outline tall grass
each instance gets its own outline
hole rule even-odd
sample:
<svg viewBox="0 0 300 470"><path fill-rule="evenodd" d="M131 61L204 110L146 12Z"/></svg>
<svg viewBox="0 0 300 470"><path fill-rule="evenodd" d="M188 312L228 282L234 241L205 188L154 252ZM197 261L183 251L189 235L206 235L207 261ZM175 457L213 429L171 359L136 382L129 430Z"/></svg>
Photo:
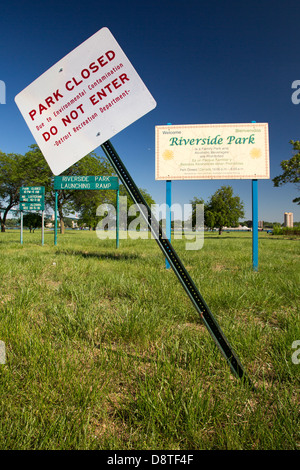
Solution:
<svg viewBox="0 0 300 470"><path fill-rule="evenodd" d="M259 233L259 272L253 272L251 266L251 234L208 234L201 251L185 251L185 240L173 240L174 246L256 387L255 393L245 387L232 374L172 271L166 270L163 257L154 240L121 240L117 251L114 240L99 241L94 232L69 232L59 237L57 248L53 243L53 234L45 232L45 245L41 246L39 233L24 233L24 245L20 245L17 232L0 234L1 265L0 324L0 340L5 341L7 362L0 366L0 449L297 449L299 445L299 364L292 363L293 342L300 339L299 316L299 241Z"/></svg>

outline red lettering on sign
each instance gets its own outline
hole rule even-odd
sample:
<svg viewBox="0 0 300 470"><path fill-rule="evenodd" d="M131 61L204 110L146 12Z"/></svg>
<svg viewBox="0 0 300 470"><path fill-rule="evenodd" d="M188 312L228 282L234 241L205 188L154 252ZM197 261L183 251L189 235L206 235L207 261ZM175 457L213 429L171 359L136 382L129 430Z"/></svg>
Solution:
<svg viewBox="0 0 300 470"><path fill-rule="evenodd" d="M111 93L114 91L113 88L116 89L121 87L126 81L130 81L130 80L127 75L128 74L122 73L119 77L115 79L111 82L106 85L99 91L94 95L90 96L90 100L93 105L95 105L99 103L99 99L100 101L104 98L107 97L107 92Z"/></svg>
<svg viewBox="0 0 300 470"><path fill-rule="evenodd" d="M54 99L58 102L60 98L63 98L63 96L59 91L59 89L58 89L54 92L53 93L53 97L52 96L48 96L45 100L45 105L46 103L47 107L42 103L41 102L38 106L39 112L40 115L49 108L53 105L55 104L55 103ZM29 114L33 121L36 114L36 110L34 109L30 111Z"/></svg>
<svg viewBox="0 0 300 470"><path fill-rule="evenodd" d="M74 88L74 86L72 86L68 85L72 83L72 81L67 81L69 82L66 82L65 86L67 90L72 91Z"/></svg>
<svg viewBox="0 0 300 470"><path fill-rule="evenodd" d="M98 99L96 102L95 98L95 95L93 95L89 98L92 104L95 105L100 101Z"/></svg>
<svg viewBox="0 0 300 470"><path fill-rule="evenodd" d="M48 141L50 139L51 135L52 133L52 135L56 135L58 131L58 129L54 126L53 125L50 129L50 132L46 132L42 134L43 137L45 141Z"/></svg>
<svg viewBox="0 0 300 470"><path fill-rule="evenodd" d="M75 86L79 86L83 81L83 79L87 79L90 77L91 73L95 73L98 72L100 67L104 67L106 65L115 58L115 52L111 50L109 51L108 51L103 55L98 58L97 59L98 64L94 61L89 64L88 67L85 68L80 71L80 78L72 77L72 79L67 81L65 84L65 88L69 91L73 90Z"/></svg>
<svg viewBox="0 0 300 470"><path fill-rule="evenodd" d="M95 73L99 70L99 66L94 62L93 62L89 65L89 69L93 72L91 73Z"/></svg>
<svg viewBox="0 0 300 470"><path fill-rule="evenodd" d="M81 76L85 79L89 78L90 74L90 71L87 69L83 69L81 72Z"/></svg>
<svg viewBox="0 0 300 470"><path fill-rule="evenodd" d="M109 61L111 61L115 58L115 54L114 51L109 51L105 54Z"/></svg>
<svg viewBox="0 0 300 470"><path fill-rule="evenodd" d="M80 85L80 84L84 81L82 80L78 82L77 81L74 77L72 78L76 86Z"/></svg>
<svg viewBox="0 0 300 470"><path fill-rule="evenodd" d="M115 89L119 88L119 87L123 85L119 84L118 83L118 79L116 79L111 82Z"/></svg>
<svg viewBox="0 0 300 470"><path fill-rule="evenodd" d="M104 66L108 63L107 59L105 62L104 56L102 56L97 59L97 60L102 68Z"/></svg>
<svg viewBox="0 0 300 470"><path fill-rule="evenodd" d="M110 93L112 93L112 91L110 87L111 84L107 84L104 88L107 88Z"/></svg>
<svg viewBox="0 0 300 470"><path fill-rule="evenodd" d="M34 116L36 115L36 111L34 110L33 110L29 112L29 114L32 120L34 120Z"/></svg>
<svg viewBox="0 0 300 470"><path fill-rule="evenodd" d="M50 96L51 97L47 97L45 100L45 101L49 108L51 105L52 104L54 104L53 98Z"/></svg>
<svg viewBox="0 0 300 470"><path fill-rule="evenodd" d="M77 119L79 115L78 111L74 110L72 110L69 116L67 115L63 118L62 119L62 124L63 122L64 126L67 126L67 124L71 123L71 119L74 120L76 120ZM83 106L81 103L76 109L81 111L82 114L84 114Z"/></svg>
<svg viewBox="0 0 300 470"><path fill-rule="evenodd" d="M58 89L57 91L53 93L54 97L56 100L57 101L59 101L59 98L63 98L63 96L59 91Z"/></svg>
<svg viewBox="0 0 300 470"><path fill-rule="evenodd" d="M122 82L123 85L125 82L125 81L129 81L129 77L128 79L127 74L123 73L125 74L121 74L120 77L119 77Z"/></svg>
<svg viewBox="0 0 300 470"><path fill-rule="evenodd" d="M39 111L41 115L43 111L47 110L47 109L43 104L39 104Z"/></svg>
<svg viewBox="0 0 300 470"><path fill-rule="evenodd" d="M114 51L107 51L106 53L97 59L97 60L101 67L107 65L108 61L112 61L115 57L115 55ZM105 58L104 57L105 55L108 60L103 59Z"/></svg>

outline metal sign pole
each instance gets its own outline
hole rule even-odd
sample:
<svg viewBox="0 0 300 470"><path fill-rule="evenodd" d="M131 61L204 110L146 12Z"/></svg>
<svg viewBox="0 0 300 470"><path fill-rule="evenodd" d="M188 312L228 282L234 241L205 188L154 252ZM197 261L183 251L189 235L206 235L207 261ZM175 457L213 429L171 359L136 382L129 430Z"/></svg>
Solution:
<svg viewBox="0 0 300 470"><path fill-rule="evenodd" d="M20 216L21 220L20 227L20 242L22 246L23 242L23 211L21 211L21 215Z"/></svg>
<svg viewBox="0 0 300 470"><path fill-rule="evenodd" d="M171 207L172 203L171 190L172 183L169 179L166 182L166 235L170 243L171 243ZM170 264L167 258L166 259L166 269L170 269Z"/></svg>
<svg viewBox="0 0 300 470"><path fill-rule="evenodd" d="M171 213L172 197L171 188L172 190L172 185L171 180L166 180L166 235L170 243L171 243ZM167 257L165 261L166 269L170 269L170 264ZM172 123L168 123L167 125L172 125Z"/></svg>
<svg viewBox="0 0 300 470"><path fill-rule="evenodd" d="M54 233L54 244L56 247L57 243L57 215L58 197L58 192L59 191L55 190L55 214Z"/></svg>
<svg viewBox="0 0 300 470"><path fill-rule="evenodd" d="M44 244L44 211L42 211L42 247Z"/></svg>
<svg viewBox="0 0 300 470"><path fill-rule="evenodd" d="M255 178L252 181L252 263L253 269L254 271L258 271L258 182ZM252 121L252 123L256 123L256 121Z"/></svg>
<svg viewBox="0 0 300 470"><path fill-rule="evenodd" d="M258 271L258 181L256 180L252 180L252 261L253 269L254 271Z"/></svg>
<svg viewBox="0 0 300 470"><path fill-rule="evenodd" d="M239 360L204 300L166 236L163 232L158 222L152 213L144 198L120 158L110 141L106 141L101 147L127 190L135 203L137 204L153 235L164 255L168 260L173 270L195 307L208 330L235 375L241 379L252 388L254 387L244 370Z"/></svg>
<svg viewBox="0 0 300 470"><path fill-rule="evenodd" d="M116 248L118 249L119 247L119 186L116 192Z"/></svg>

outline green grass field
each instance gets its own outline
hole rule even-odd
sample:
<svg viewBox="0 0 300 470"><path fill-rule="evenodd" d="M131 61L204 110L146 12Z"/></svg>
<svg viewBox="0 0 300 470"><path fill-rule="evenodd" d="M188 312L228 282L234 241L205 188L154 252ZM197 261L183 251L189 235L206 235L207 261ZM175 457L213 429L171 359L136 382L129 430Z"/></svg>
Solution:
<svg viewBox="0 0 300 470"><path fill-rule="evenodd" d="M198 251L185 251L185 240L174 240L173 244L176 250L256 387L256 391L252 391L233 375L173 272L165 269L164 257L154 240L120 240L120 248L116 250L114 240L100 241L94 232L70 231L58 238L58 246L54 246L52 233L45 233L45 245L41 246L41 234L24 232L24 245L20 244L19 231L0 233L1 267L0 338L6 345L6 363L0 366L0 449L72 449L127 450L264 449L299 449L299 398L300 356L292 343L300 341L299 304L300 250L299 239L259 233L259 271L253 273L251 255L251 233L206 234L203 248Z"/></svg>

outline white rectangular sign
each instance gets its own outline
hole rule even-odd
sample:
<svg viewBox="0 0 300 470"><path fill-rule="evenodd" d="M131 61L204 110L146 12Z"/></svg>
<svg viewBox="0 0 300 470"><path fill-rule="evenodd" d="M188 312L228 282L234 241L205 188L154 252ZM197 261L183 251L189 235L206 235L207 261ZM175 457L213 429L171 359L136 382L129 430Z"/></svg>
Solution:
<svg viewBox="0 0 300 470"><path fill-rule="evenodd" d="M73 164L126 127L156 107L155 101L128 59L108 29L103 28L54 65L15 97L15 101L54 175L58 175Z"/></svg>
<svg viewBox="0 0 300 470"><path fill-rule="evenodd" d="M245 123L243 124L219 124L156 126L156 157L155 176L156 180L233 179L270 179L269 159L268 123Z"/></svg>

